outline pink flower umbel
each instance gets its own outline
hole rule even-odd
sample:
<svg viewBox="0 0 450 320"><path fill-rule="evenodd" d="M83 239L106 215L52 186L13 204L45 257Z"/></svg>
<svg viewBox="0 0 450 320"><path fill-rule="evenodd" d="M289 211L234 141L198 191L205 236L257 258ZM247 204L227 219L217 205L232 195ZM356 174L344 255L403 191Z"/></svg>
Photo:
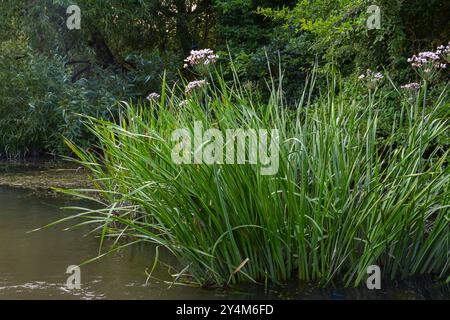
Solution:
<svg viewBox="0 0 450 320"><path fill-rule="evenodd" d="M384 78L383 74L379 72L375 72L369 69L367 69L365 73L361 74L358 78L360 80L366 81L367 84L369 88L373 88L377 86Z"/></svg>
<svg viewBox="0 0 450 320"><path fill-rule="evenodd" d="M200 50L193 50L191 51L189 56L184 60L185 64L184 63L184 68L193 67L201 65L208 66L206 65L212 64L216 62L218 57L211 49L204 49Z"/></svg>
<svg viewBox="0 0 450 320"><path fill-rule="evenodd" d="M413 55L412 57L407 60L420 76L424 79L429 81L433 79L438 73L442 69L447 69L447 64L441 59L450 59L450 43L448 47L439 46L436 52L427 51L421 52L417 55Z"/></svg>
<svg viewBox="0 0 450 320"><path fill-rule="evenodd" d="M150 93L147 97L146 99L150 101L158 99L161 97L158 93L152 92L154 93Z"/></svg>
<svg viewBox="0 0 450 320"><path fill-rule="evenodd" d="M439 65L439 58L440 58L438 54L434 52L426 51L428 52L422 52L418 54L418 56L414 55L410 58L407 61L411 63L412 67L417 68L419 68L431 63L432 65L437 66Z"/></svg>
<svg viewBox="0 0 450 320"><path fill-rule="evenodd" d="M207 85L207 84L206 80L199 80L197 81L193 81L187 84L186 88L185 89L185 93L188 94L192 92L197 89L201 88Z"/></svg>
<svg viewBox="0 0 450 320"><path fill-rule="evenodd" d="M445 62L450 63L450 40L449 43L446 45L442 45L437 48L436 54L438 54L444 61ZM447 68L447 64L446 63L442 63L441 65L441 69Z"/></svg>
<svg viewBox="0 0 450 320"><path fill-rule="evenodd" d="M420 89L420 84L413 82L415 83L409 83L401 86L400 88L405 90L409 90L416 91Z"/></svg>
<svg viewBox="0 0 450 320"><path fill-rule="evenodd" d="M203 49L201 50L192 50L190 54L184 61L184 68L191 68L201 75L206 76L209 72L209 67L217 61L218 57L211 49Z"/></svg>
<svg viewBox="0 0 450 320"><path fill-rule="evenodd" d="M185 107L189 105L189 104L188 100L183 100L179 103L179 107Z"/></svg>
<svg viewBox="0 0 450 320"><path fill-rule="evenodd" d="M417 99L420 88L420 84L415 82L411 83L409 83L401 86L400 88L405 92L405 95L408 100L410 103L414 103L416 100Z"/></svg>

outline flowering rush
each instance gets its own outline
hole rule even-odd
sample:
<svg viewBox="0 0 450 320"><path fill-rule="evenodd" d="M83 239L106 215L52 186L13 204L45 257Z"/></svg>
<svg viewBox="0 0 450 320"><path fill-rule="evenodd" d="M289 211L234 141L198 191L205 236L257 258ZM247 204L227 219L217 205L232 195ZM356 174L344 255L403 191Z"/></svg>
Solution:
<svg viewBox="0 0 450 320"><path fill-rule="evenodd" d="M442 45L437 48L436 54L440 55L443 59L450 63L450 41L446 46Z"/></svg>
<svg viewBox="0 0 450 320"><path fill-rule="evenodd" d="M414 83L409 83L401 86L400 88L406 90L416 91L419 90L420 86L418 83L412 82Z"/></svg>
<svg viewBox="0 0 450 320"><path fill-rule="evenodd" d="M425 51L427 52L422 52L417 55L418 56L414 55L406 61L412 64L410 65L414 68L420 68L424 67L425 68L424 72L432 72L431 68L433 67L437 69L441 69L446 68L446 64L440 62L440 56L437 52Z"/></svg>
<svg viewBox="0 0 450 320"><path fill-rule="evenodd" d="M180 107L184 107L188 106L189 102L186 100L182 100L179 104Z"/></svg>
<svg viewBox="0 0 450 320"><path fill-rule="evenodd" d="M214 54L213 50L209 49L204 49L200 50L193 50L191 51L189 56L184 60L185 64L184 63L184 68L193 67L201 65L207 66L208 65L216 62L218 57L218 55Z"/></svg>
<svg viewBox="0 0 450 320"><path fill-rule="evenodd" d="M157 93L153 92L154 93L150 93L147 97L147 100L151 101L152 100L161 98L159 97L161 96Z"/></svg>
<svg viewBox="0 0 450 320"><path fill-rule="evenodd" d="M378 72L373 72L372 70L368 69L367 68L366 73L362 74L357 78L361 80L367 79L376 82L378 82L384 79L384 77L382 73Z"/></svg>
<svg viewBox="0 0 450 320"><path fill-rule="evenodd" d="M196 81L193 81L187 84L186 88L185 89L185 93L189 93L195 90L203 87L208 84L207 83L206 80L200 80Z"/></svg>

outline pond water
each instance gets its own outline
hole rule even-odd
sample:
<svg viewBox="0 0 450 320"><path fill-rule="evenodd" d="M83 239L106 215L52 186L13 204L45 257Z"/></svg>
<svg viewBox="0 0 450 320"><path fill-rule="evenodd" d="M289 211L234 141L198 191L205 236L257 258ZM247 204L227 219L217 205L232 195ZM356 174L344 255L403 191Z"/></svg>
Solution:
<svg viewBox="0 0 450 320"><path fill-rule="evenodd" d="M434 282L423 280L390 284L388 290L370 291L364 288L341 290L332 288L320 289L294 282L283 288L265 288L261 286L247 286L229 290L218 290L195 288L174 285L170 288L164 280L170 280L169 271L163 267L158 267L153 276L161 280L151 280L146 284L147 277L144 271L152 266L154 250L151 246L138 246L128 248L81 267L81 290L68 290L66 286L67 277L66 270L68 266L77 264L97 256L99 240L86 233L90 230L85 227L67 230L61 225L31 233L29 231L43 226L72 213L59 208L75 204L74 200L59 198L44 198L27 191L0 187L0 299L254 299L277 298L302 299L349 299L358 298L381 299L392 298L415 299L449 299L449 287Z"/></svg>

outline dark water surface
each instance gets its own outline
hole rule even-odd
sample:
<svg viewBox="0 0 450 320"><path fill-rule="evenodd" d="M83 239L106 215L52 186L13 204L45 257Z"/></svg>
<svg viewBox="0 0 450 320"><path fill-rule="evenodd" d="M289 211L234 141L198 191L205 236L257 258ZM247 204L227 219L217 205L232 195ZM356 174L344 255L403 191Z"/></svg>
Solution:
<svg viewBox="0 0 450 320"><path fill-rule="evenodd" d="M73 213L59 208L76 204L74 200L39 197L27 191L0 187L0 299L250 299L255 298L322 299L352 299L356 298L375 299L446 299L450 297L448 287L434 282L423 280L413 282L391 283L388 290L370 291L365 288L343 290L331 289L320 289L294 283L284 288L276 288L266 289L262 286L243 287L235 290L210 290L176 285L171 287L162 280L170 280L169 271L163 267L159 267L153 275L161 281L151 280L146 284L147 277L144 270L151 269L154 259L154 248L147 246L131 247L81 267L81 290L69 290L66 286L67 277L66 270L68 266L77 264L97 256L99 241L91 235L85 235L90 230L85 227L63 231L67 225L60 225L32 233L28 232Z"/></svg>

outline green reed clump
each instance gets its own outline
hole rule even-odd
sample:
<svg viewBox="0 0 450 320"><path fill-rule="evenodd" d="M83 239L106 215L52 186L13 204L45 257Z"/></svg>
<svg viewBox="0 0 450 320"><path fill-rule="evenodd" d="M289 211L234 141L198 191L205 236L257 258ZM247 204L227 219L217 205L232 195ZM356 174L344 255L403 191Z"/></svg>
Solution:
<svg viewBox="0 0 450 320"><path fill-rule="evenodd" d="M449 150L436 143L450 128L444 97L433 102L422 112L422 100L413 105L405 104L400 122L392 123L392 135L384 140L377 139L378 110L383 108L384 100L375 93L368 101L338 90L339 81L332 81L327 93L313 102L309 99L314 77L295 110L283 105L282 89L271 83L271 99L265 103L259 100L236 81L229 86L216 74L215 84L182 99L176 88L165 88L158 99L136 106L127 104L117 122L87 118L86 123L99 140L97 148L85 151L69 143L83 165L89 169L104 208L95 210L85 209L74 217L86 219L101 231L101 239L112 237L119 246L134 241L152 242L167 248L177 257L182 267L177 279L202 285L224 285L247 281L270 281L281 283L295 277L304 280L316 280L324 284L333 280L343 281L348 286L358 285L367 278L367 266L380 265L384 277L403 278L424 274L432 274L445 279L449 271L449 225L450 173L448 163ZM200 164L176 165L170 156L175 143L170 139L174 130L184 128L193 131L194 121L201 121L204 128L231 129L241 128L264 129L278 129L280 137L279 169L276 175L260 175L260 165ZM397 132L406 132L406 139L398 143ZM71 191L87 197L85 190Z"/></svg>

